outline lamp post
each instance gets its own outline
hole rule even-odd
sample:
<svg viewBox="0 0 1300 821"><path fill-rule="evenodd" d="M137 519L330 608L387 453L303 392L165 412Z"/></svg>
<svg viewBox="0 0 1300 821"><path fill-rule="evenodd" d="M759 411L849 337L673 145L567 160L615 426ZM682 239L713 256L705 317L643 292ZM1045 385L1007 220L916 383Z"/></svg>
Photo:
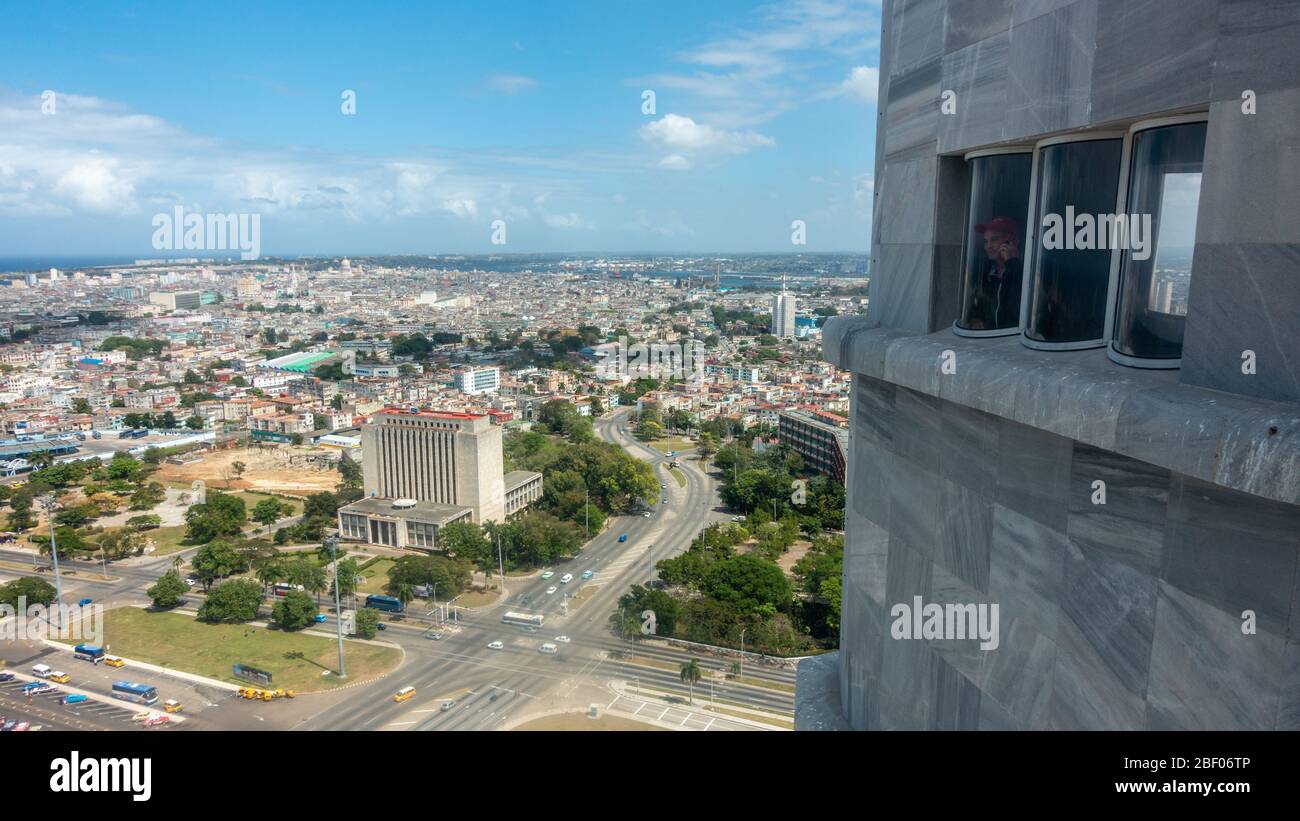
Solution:
<svg viewBox="0 0 1300 821"><path fill-rule="evenodd" d="M584 508L584 525L587 538L590 538L589 523L589 490L584 488L584 495L585 499Z"/></svg>
<svg viewBox="0 0 1300 821"><path fill-rule="evenodd" d="M41 497L40 501L43 508L45 509L50 530L50 546L53 570L56 584L56 592L55 613L59 629L63 626L61 582L53 517L53 512L56 506L55 496L51 493Z"/></svg>
<svg viewBox="0 0 1300 821"><path fill-rule="evenodd" d="M744 644L744 637L747 627L741 630L740 637L740 683L743 683Z"/></svg>
<svg viewBox="0 0 1300 821"><path fill-rule="evenodd" d="M333 562L335 599L336 609L335 613L337 644L338 644L339 678L346 678L343 646L342 641L341 617L340 582L338 571L337 552L339 538L335 535L326 537L325 543L331 550Z"/></svg>

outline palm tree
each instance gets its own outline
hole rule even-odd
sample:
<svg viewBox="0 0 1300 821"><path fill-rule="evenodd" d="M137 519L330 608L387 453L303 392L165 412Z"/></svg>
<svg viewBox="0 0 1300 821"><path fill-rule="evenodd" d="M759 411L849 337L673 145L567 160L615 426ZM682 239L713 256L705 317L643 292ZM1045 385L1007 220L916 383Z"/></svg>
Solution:
<svg viewBox="0 0 1300 821"><path fill-rule="evenodd" d="M691 659L690 661L681 665L680 674L681 681L688 683L689 691L690 703L693 704L693 685L699 681L702 676L702 672L696 659Z"/></svg>
<svg viewBox="0 0 1300 821"><path fill-rule="evenodd" d="M403 582L395 586L394 593L395 596L405 608L415 597L413 587L411 584Z"/></svg>
<svg viewBox="0 0 1300 821"><path fill-rule="evenodd" d="M276 557L272 557L258 562L255 571L256 576L263 585L264 589L277 582L285 578L285 569L281 561Z"/></svg>

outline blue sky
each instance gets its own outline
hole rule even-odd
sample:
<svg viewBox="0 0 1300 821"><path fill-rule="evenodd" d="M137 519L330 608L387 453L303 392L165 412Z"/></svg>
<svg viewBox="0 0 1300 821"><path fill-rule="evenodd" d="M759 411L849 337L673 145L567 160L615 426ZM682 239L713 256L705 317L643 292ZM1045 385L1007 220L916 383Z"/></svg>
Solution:
<svg viewBox="0 0 1300 821"><path fill-rule="evenodd" d="M713 251L867 251L869 238L879 24L879 0L797 0L793 2L497 2L489 3L11 4L5 13L9 36L0 56L0 255L151 254L152 216L180 206L188 211L260 213L264 254ZM790 222L807 224L807 246L790 245ZM506 246L491 245L492 221L507 224ZM356 94L356 114L341 113L343 91ZM655 91L655 113L642 113L644 90ZM53 114L41 111L45 91L53 91Z"/></svg>

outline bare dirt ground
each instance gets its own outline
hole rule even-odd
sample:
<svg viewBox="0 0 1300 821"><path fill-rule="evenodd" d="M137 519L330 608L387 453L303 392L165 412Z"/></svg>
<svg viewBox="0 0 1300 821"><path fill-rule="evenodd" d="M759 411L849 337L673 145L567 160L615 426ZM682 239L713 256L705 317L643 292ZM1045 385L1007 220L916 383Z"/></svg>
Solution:
<svg viewBox="0 0 1300 821"><path fill-rule="evenodd" d="M194 462L182 465L163 464L153 477L156 481L186 483L201 479L210 488L221 489L263 491L302 496L336 489L340 476L329 457L334 455L326 449L301 446L285 445L265 448L243 448L211 452ZM236 462L244 463L245 471L237 478L232 465Z"/></svg>

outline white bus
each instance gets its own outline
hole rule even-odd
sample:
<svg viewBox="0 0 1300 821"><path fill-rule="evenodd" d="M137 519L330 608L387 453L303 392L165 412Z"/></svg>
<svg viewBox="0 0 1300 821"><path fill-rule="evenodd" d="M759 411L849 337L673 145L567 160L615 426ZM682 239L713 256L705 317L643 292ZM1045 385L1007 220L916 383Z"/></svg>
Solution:
<svg viewBox="0 0 1300 821"><path fill-rule="evenodd" d="M544 615L540 614L530 614L507 611L502 618L502 623L524 626L531 626L540 628L544 622Z"/></svg>

